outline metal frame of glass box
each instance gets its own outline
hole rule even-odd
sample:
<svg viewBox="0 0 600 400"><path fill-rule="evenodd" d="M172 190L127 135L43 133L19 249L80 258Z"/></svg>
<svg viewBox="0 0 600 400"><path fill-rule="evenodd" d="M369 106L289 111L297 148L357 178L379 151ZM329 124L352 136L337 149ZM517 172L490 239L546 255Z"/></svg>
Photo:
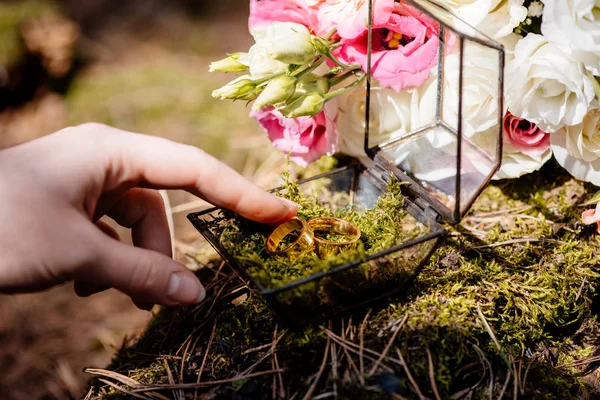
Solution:
<svg viewBox="0 0 600 400"><path fill-rule="evenodd" d="M465 23L425 0L404 0L439 23L438 79L435 122L410 132L399 138L371 146L369 140L371 121L370 109L372 77L371 64L373 27L370 23L368 34L368 58L365 135L364 148L372 163L370 167L360 164L355 164L298 182L302 185L321 179L334 181L344 174L352 174L351 184L343 190L349 191L351 199L357 198L354 194L359 192L359 184L371 184L383 192L392 173L401 181L407 182L406 193L409 199L406 204L406 212L429 228L429 233L364 258L352 261L275 288L266 288L246 271L244 265L222 246L218 237L211 229L209 221L220 209L215 208L188 215L189 220L234 270L265 298L272 310L288 325L303 325L365 304L401 291L416 277L446 231L439 223L442 218L450 224L458 223L500 167L502 150L503 82L504 54L502 46L481 34ZM498 113L497 136L492 156L463 136L463 79L465 42L472 42L498 52ZM324 280L333 279L369 263L377 265L378 261L421 245L423 250L410 275L400 281L391 281L391 285L383 284L373 291L366 290L367 297L358 297L347 302L336 300L339 304L323 306L322 310L318 304L304 314L301 301L292 305L282 303L279 297L314 284L315 292L322 289ZM452 207L440 201L430 186L416 178L412 173L403 170L385 157L385 151L420 137L433 129L442 129L456 137L456 172L453 185L455 202ZM458 120L455 128L443 120L445 34L448 30L457 38L460 57L459 68ZM461 199L463 148L466 142L489 161L489 173L483 175L474 189ZM369 4L369 21L373 21L373 0Z"/></svg>

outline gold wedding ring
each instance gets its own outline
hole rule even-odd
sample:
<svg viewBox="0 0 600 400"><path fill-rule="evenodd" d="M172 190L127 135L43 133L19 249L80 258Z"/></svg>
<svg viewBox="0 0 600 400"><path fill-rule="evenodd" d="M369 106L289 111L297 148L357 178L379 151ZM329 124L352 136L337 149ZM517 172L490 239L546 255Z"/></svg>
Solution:
<svg viewBox="0 0 600 400"><path fill-rule="evenodd" d="M307 222L298 217L294 217L288 221L278 226L268 237L266 243L266 249L270 254L277 255L281 255L285 254L291 258L316 248L318 254L321 258L325 258L339 251L340 247L351 245L357 243L361 236L360 229L354 224L339 218L331 217L319 217L311 219ZM282 243L286 237L297 232L297 236L292 238L291 244ZM325 236L328 234L335 235L337 239L333 240Z"/></svg>
<svg viewBox="0 0 600 400"><path fill-rule="evenodd" d="M357 243L361 236L361 230L354 224L339 218L331 217L317 217L308 221L307 224L313 232L318 254L321 258L325 258L333 254L338 252L341 246L347 246ZM340 237L339 240L330 240L323 236L323 234L333 234Z"/></svg>
<svg viewBox="0 0 600 400"><path fill-rule="evenodd" d="M280 255L285 254L291 257L299 255L314 248L314 237L313 233L304 220L295 217L278 226L268 237L266 243L266 251L275 255ZM280 249L279 248L285 238L294 232L298 232L298 236L289 244Z"/></svg>

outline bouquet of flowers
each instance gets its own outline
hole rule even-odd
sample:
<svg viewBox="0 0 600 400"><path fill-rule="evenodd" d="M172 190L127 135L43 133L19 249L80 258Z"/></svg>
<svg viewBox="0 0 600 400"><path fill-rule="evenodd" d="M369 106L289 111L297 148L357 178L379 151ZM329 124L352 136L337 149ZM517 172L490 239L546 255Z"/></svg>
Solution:
<svg viewBox="0 0 600 400"><path fill-rule="evenodd" d="M260 123L275 146L288 154L297 164L306 165L322 156L340 152L364 159L365 99L364 80L371 60L372 79L376 82L377 94L371 102L378 119L371 134L383 142L424 123L434 112L421 101L429 95L438 67L439 23L405 0L374 0L372 8L372 33L369 37L369 0L250 0L250 30L256 42L247 52L234 54L211 65L211 70L243 74L212 94L215 98L254 101L250 115ZM475 0L428 0L503 45L506 53L504 111L488 100L498 93L489 87L492 68L483 53L479 57L479 63L464 80L473 84L463 96L469 111L463 112L469 136L481 143L498 122L492 118L500 112L504 115L502 129L504 142L502 166L494 178L515 178L538 169L553 156L574 177L600 186L600 85L596 77L600 76L600 8L596 0ZM452 68L453 38L449 35L443 39L447 47L445 69ZM587 221L600 220L600 210L593 215ZM370 58L368 52L368 37L372 40Z"/></svg>

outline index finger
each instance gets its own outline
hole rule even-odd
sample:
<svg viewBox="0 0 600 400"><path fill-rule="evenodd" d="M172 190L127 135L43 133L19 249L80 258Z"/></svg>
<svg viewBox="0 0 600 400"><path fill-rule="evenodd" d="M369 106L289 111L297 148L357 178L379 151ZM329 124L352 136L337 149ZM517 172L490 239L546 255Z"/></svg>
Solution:
<svg viewBox="0 0 600 400"><path fill-rule="evenodd" d="M141 184L155 188L168 189L184 189L215 205L229 209L247 218L264 223L275 223L288 220L296 214L298 206L265 191L243 177L231 168L198 148L161 138L122 131L105 127L118 134L111 134L106 136L104 145L111 148L109 160L112 170L108 176L121 182L112 182L113 186L121 184Z"/></svg>

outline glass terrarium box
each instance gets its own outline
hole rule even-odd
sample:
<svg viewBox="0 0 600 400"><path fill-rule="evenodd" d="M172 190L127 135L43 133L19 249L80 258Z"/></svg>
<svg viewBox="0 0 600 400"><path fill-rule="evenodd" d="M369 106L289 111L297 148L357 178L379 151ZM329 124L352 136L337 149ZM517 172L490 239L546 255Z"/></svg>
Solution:
<svg viewBox="0 0 600 400"><path fill-rule="evenodd" d="M277 316L292 325L301 325L330 316L407 289L446 232L441 223L458 223L499 168L502 154L503 80L504 52L502 47L447 11L425 0L404 0L429 23L424 38L406 38L400 45L408 47L413 40L427 41L435 53L435 59L418 91L405 90L395 94L381 87L373 67L382 60L386 37L395 38L394 26L377 24L376 7L369 6L370 22L368 32L363 39L368 52L366 87L356 90L364 105L352 119L364 121L364 149L367 156L361 162L298 182L287 177L283 186L273 191L300 204L298 218L283 227L263 225L247 220L229 211L216 208L191 214L187 217L224 259L252 288L263 296ZM403 113L419 113L406 124ZM485 95L472 96L472 91L484 91Z"/></svg>

